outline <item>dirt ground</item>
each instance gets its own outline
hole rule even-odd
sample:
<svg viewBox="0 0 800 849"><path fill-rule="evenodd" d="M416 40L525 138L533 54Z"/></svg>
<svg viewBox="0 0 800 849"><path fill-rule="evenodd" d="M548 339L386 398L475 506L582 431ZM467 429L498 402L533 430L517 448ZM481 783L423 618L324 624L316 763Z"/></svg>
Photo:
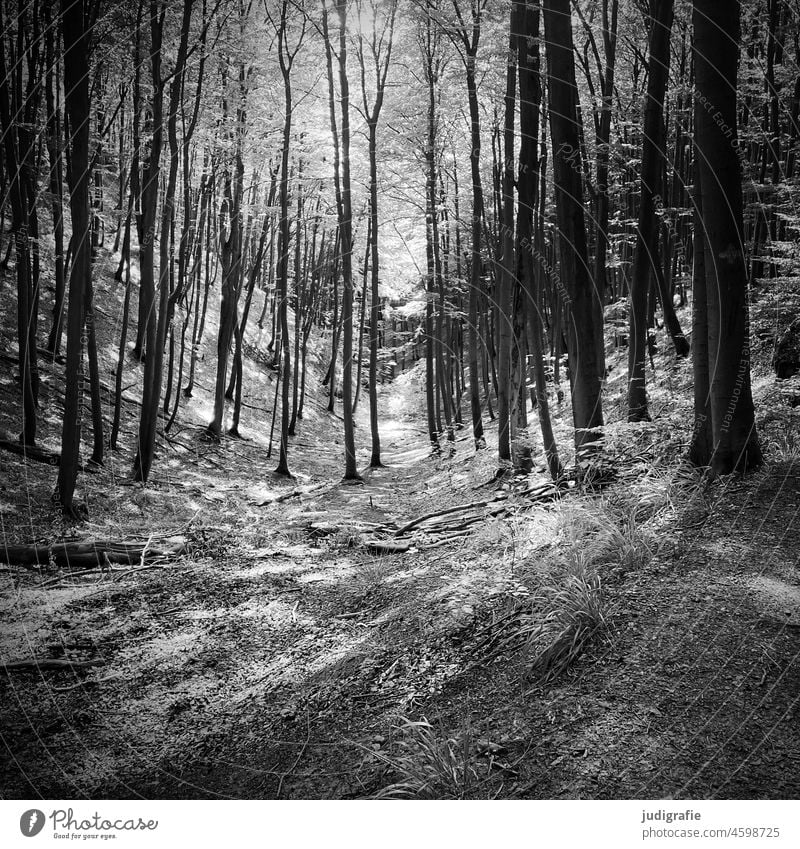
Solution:
<svg viewBox="0 0 800 849"><path fill-rule="evenodd" d="M188 543L184 554L109 571L1 566L1 663L44 657L89 661L91 666L64 670L0 669L1 798L359 798L380 795L477 798L796 798L800 793L800 585L798 575L800 475L796 419L766 368L756 369L754 386L768 463L750 476L708 482L680 462L687 435L689 363L675 361L665 349L657 362L653 424L609 426L609 448L617 479L598 492L570 491L554 502L534 503L506 480L496 481L493 451L475 453L465 430L459 432L453 456L429 455L419 368L384 386L380 400L385 467L366 473L364 485L342 485L341 420L324 412L324 390L314 388L290 457L295 480L275 479L267 452L273 379L248 362L244 440L205 441L203 391L178 416L183 423L159 449L153 481L145 488L129 483L130 451L124 447L81 483L90 518L80 525L65 525L50 501L55 469L1 452L0 531L5 543L106 538L153 541L180 533ZM603 622L563 672L547 682L535 674L537 623L578 564L596 575ZM378 528L395 527L435 510L505 495L502 514L492 504L468 512L476 521L442 534L428 521L408 535L409 551L376 556L364 545ZM42 444L57 451L59 378L52 366L44 367ZM13 433L16 389L7 359L1 384L3 429ZM623 355L608 377L608 418L619 420ZM569 444L569 410L554 410L560 445ZM358 428L361 466L367 463L368 425L362 408ZM124 443L135 429L136 404L129 402L123 424Z"/></svg>

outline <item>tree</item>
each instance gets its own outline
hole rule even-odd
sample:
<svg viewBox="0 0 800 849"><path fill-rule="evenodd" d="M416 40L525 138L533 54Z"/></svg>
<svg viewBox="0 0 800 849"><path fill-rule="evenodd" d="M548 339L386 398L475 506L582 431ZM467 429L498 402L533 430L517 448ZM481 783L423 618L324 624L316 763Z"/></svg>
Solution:
<svg viewBox="0 0 800 849"><path fill-rule="evenodd" d="M65 284L63 195L62 119L61 121L60 62L57 58L56 41L59 29L52 25L50 5L45 3L45 41L47 126L47 145L49 164L49 189L51 196L54 236L54 296L52 325L46 348L55 356L59 353L63 328L63 318L66 289Z"/></svg>
<svg viewBox="0 0 800 849"><path fill-rule="evenodd" d="M517 42L520 103L520 143L518 177L517 248L517 261L525 298L523 303L526 317L529 354L531 358L536 404L546 461L551 475L555 481L562 476L562 469L550 419L542 342L543 324L541 315L542 309L543 270L542 253L544 230L543 214L545 198L544 184L540 190L539 181L544 178L544 155L541 162L537 151L542 93L539 40L540 32L540 11L539 6L526 1L522 15L522 24Z"/></svg>
<svg viewBox="0 0 800 849"><path fill-rule="evenodd" d="M695 359L695 410L705 407L704 390L708 386L711 433L710 456L705 454L702 444L696 439L692 456L696 464L710 465L717 474L748 470L761 464L762 456L755 426L750 376L749 313L747 298L747 277L743 235L741 169L737 145L737 73L740 36L740 9L738 0L722 5L714 0L695 0L693 13L697 119L695 142L699 173L702 212L708 360Z"/></svg>
<svg viewBox="0 0 800 849"><path fill-rule="evenodd" d="M397 0L389 0L389 5L384 14L382 29L378 30L379 7L376 0L370 0L372 20L372 31L369 43L370 56L375 76L375 95L371 108L368 100L364 40L360 30L358 38L358 55L361 74L361 84L363 113L368 125L370 182L370 215L369 234L371 266L370 350L369 373L369 394L371 441L370 467L382 467L378 416L377 387L378 336L381 311L379 284L379 225L377 154L377 127L383 103L392 52L395 17L397 9Z"/></svg>
<svg viewBox="0 0 800 849"><path fill-rule="evenodd" d="M628 415L629 421L649 420L645 383L645 368L647 333L647 300L653 278L658 279L663 311L679 356L687 356L689 346L678 325L673 306L671 293L666 289L658 244L659 235L656 220L656 204L661 202L663 162L665 143L663 108L670 62L670 40L674 9L672 0L651 0L649 47L649 72L643 124L643 144L636 249L630 289Z"/></svg>
<svg viewBox="0 0 800 849"><path fill-rule="evenodd" d="M423 77L427 98L425 139L422 145L422 156L425 172L425 219L427 272L425 276L425 330L426 374L425 385L428 434L432 449L440 451L439 438L442 430L436 379L441 383L441 369L437 367L442 361L436 357L437 340L434 331L434 306L439 272L438 259L437 184L437 162L436 143L438 124L439 79L444 61L442 54L440 28L434 25L432 18L436 7L433 0L426 0L426 6L418 26L418 42L423 65Z"/></svg>
<svg viewBox="0 0 800 849"><path fill-rule="evenodd" d="M501 181L501 206L498 245L500 260L497 273L496 318L498 333L497 377L498 381L498 451L500 463L511 462L512 456L513 420L516 414L512 383L512 366L513 308L514 288L517 282L514 275L515 267L514 236L514 165L515 153L514 136L515 124L518 38L523 7L519 0L514 0L510 13L508 59L507 57L503 129L503 171Z"/></svg>
<svg viewBox="0 0 800 849"><path fill-rule="evenodd" d="M281 402L281 434L278 466L275 474L290 477L288 462L288 434L291 412L289 397L291 371L287 304L288 296L289 222L289 158L293 111L291 74L293 65L302 45L306 31L306 16L303 8L298 9L302 15L300 31L293 45L289 41L290 18L288 0L281 0L277 21L269 12L277 36L279 64L283 81L284 93L284 116L280 170L279 197L280 217L278 235L278 254L276 280L277 289L276 294L279 326L280 330L279 371Z"/></svg>
<svg viewBox="0 0 800 849"><path fill-rule="evenodd" d="M144 482L148 479L154 456L157 422L162 385L164 352L170 316L171 274L170 238L175 202L178 161L176 130L177 115L182 96L183 73L186 61L193 0L184 2L177 55L171 77L167 121L167 131L170 148L169 168L162 207L159 260L158 301L156 306L154 282L154 240L163 129L163 93L168 79L162 75L161 55L166 4L159 9L157 0L150 0L151 66L153 84L153 139L143 192L143 243L140 249L141 283L140 298L146 297L150 304L147 314L146 351L138 444L133 470L133 479Z"/></svg>
<svg viewBox="0 0 800 849"><path fill-rule="evenodd" d="M353 248L352 205L350 162L350 133L349 82L347 70L347 0L335 0L334 6L339 22L338 55L341 137L336 131L331 60L332 47L328 25L327 3L323 3L323 27L328 65L331 119L331 124L335 155L336 204L340 238L340 255L342 271L343 379L342 401L343 406L345 456L345 480L357 481L361 479L356 465L352 386L353 326L353 283L352 260Z"/></svg>
<svg viewBox="0 0 800 849"><path fill-rule="evenodd" d="M36 437L36 406L37 400L36 341L35 336L38 268L32 268L32 260L36 263L38 227L36 223L34 145L30 132L36 100L34 94L35 77L29 76L24 99L22 74L24 55L38 50L38 37L30 41L37 34L38 8L34 3L32 10L34 33L29 35L29 21L25 10L21 9L17 17L17 34L14 52L20 54L13 63L6 59L6 39L11 30L6 26L0 9L0 127L2 131L6 170L10 178L9 194L11 199L13 240L15 248L17 291L17 325L18 363L22 397L22 425L20 440L25 446L34 446ZM38 61L35 53L27 57L35 66Z"/></svg>
<svg viewBox="0 0 800 849"><path fill-rule="evenodd" d="M607 287L607 265L609 210L609 175L610 139L615 71L619 4L618 0L611 0L611 8L609 12L609 0L602 0L601 15L605 65L601 81L602 104L600 118L597 126L596 147L596 229L595 284L599 294L605 295Z"/></svg>
<svg viewBox="0 0 800 849"><path fill-rule="evenodd" d="M567 346L569 361L576 451L580 460L595 448L603 423L600 368L597 359L602 326L598 326L594 300L597 296L588 262L587 237L583 204L584 196L579 133L578 104L569 0L545 0L543 6L547 55L550 132L554 159L555 195L559 230L560 278L557 285L559 296L568 314Z"/></svg>
<svg viewBox="0 0 800 849"><path fill-rule="evenodd" d="M485 447L479 392L478 365L478 304L481 287L482 262L481 247L484 207L481 173L481 141L480 112L476 76L477 56L481 32L482 14L487 2L470 3L471 23L465 20L458 0L451 0L460 26L448 31L456 33L463 47L461 55L464 63L470 119L470 165L472 190L470 278L468 300L468 362L471 415L474 445L477 450Z"/></svg>
<svg viewBox="0 0 800 849"><path fill-rule="evenodd" d="M237 306L241 289L242 276L243 228L242 214L244 172L243 149L247 118L246 106L248 72L245 67L245 63L242 58L236 64L236 81L232 88L236 106L233 118L234 128L228 132L229 142L233 150L233 163L226 162L223 176L224 192L220 217L220 252L222 271L220 318L217 348L217 370L214 395L214 415L206 431L212 438L219 439L224 417L228 359L237 319ZM223 123L231 121L229 101L232 92L228 89L230 68L226 67L224 74L225 86L223 93ZM246 16L241 14L239 35L243 36L246 25ZM288 344L288 335L283 341Z"/></svg>
<svg viewBox="0 0 800 849"><path fill-rule="evenodd" d="M90 80L89 72L92 20L86 0L61 0L61 29L64 48L64 71L65 105L71 133L69 140L70 160L69 176L73 255L69 284L65 378L65 392L60 461L56 497L67 516L75 517L78 513L73 500L79 465L82 383L82 356L86 285L92 275L89 198Z"/></svg>

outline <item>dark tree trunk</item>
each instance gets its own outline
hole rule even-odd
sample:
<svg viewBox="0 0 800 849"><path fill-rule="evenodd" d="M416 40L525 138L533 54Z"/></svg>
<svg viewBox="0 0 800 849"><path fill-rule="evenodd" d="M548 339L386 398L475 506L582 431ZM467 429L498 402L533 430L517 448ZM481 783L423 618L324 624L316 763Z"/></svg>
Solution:
<svg viewBox="0 0 800 849"><path fill-rule="evenodd" d="M278 55L284 86L284 122L281 157L279 198L280 214L278 248L278 265L276 277L276 295L280 340L275 354L282 359L276 386L276 402L273 413L273 424L277 402L277 392L280 388L281 418L281 434L278 465L275 474L290 477L288 462L288 430L291 412L289 394L291 371L287 305L288 291L289 211L289 149L291 136L293 111L291 77L292 64L302 42L304 28L293 51L289 47L287 32L287 22L288 0L282 0L279 23L277 27Z"/></svg>
<svg viewBox="0 0 800 849"><path fill-rule="evenodd" d="M692 352L694 387L694 424L688 459L696 466L708 466L711 459L713 444L709 383L708 317L707 308L705 257L705 244L699 162L695 156L695 175L693 221L694 254L693 258L692 287ZM695 112L702 107L696 103Z"/></svg>
<svg viewBox="0 0 800 849"><path fill-rule="evenodd" d="M245 71L242 63L239 69L235 135L233 173L227 167L224 175L225 195L220 214L223 220L220 232L220 251L222 270L220 316L217 350L217 367L214 397L214 413L207 429L208 434L216 439L220 438L224 418L228 360L237 318L237 306L241 288L242 272L242 206L244 171L243 148L246 115L244 109L245 91ZM227 218L227 229L223 224Z"/></svg>
<svg viewBox="0 0 800 849"><path fill-rule="evenodd" d="M512 460L513 423L515 402L512 384L513 294L515 285L514 224L514 136L515 124L518 34L520 30L522 6L519 0L514 0L510 14L509 37L509 55L506 68L506 84L504 104L502 193L499 250L501 259L497 277L497 301L496 318L498 325L498 353L497 362L498 384L498 455L501 464Z"/></svg>
<svg viewBox="0 0 800 849"><path fill-rule="evenodd" d="M664 205L661 197L665 139L663 109L670 64L670 41L673 18L673 0L651 0L649 47L649 73L643 125L643 140L638 228L630 291L629 322L629 350L628 421L649 420L646 391L645 363L648 327L646 302L653 276L658 284L664 315L678 355L685 356L689 353L688 343L680 330L674 311L671 294L666 290L659 249L659 230L656 217L657 205Z"/></svg>
<svg viewBox="0 0 800 849"><path fill-rule="evenodd" d="M561 262L561 280L557 282L561 298L568 313L567 345L569 357L576 452L579 460L598 444L603 423L600 368L598 361L599 338L604 330L597 323L596 294L593 278L589 267L583 201L584 194L580 156L575 73L570 5L569 0L547 0L544 4L544 19L547 48L550 129L554 154L554 176Z"/></svg>
<svg viewBox="0 0 800 849"><path fill-rule="evenodd" d="M29 133L19 125L25 123L25 118L19 119L19 113L23 110L21 68L24 49L23 34L28 20L20 15L16 48L18 55L11 65L6 60L6 30L0 9L0 118L5 156L4 167L10 178L9 192L11 201L13 241L15 248L15 257L17 288L17 332L19 377L22 395L22 424L20 440L23 444L33 446L36 438L36 396L34 380L36 346L31 347L31 333L33 317L34 293L31 278L31 207L33 199L30 195L33 150L29 139Z"/></svg>
<svg viewBox="0 0 800 849"><path fill-rule="evenodd" d="M356 463L352 395L353 311L352 236L352 205L351 198L349 89L347 71L347 37L346 26L347 0L337 0L336 8L339 19L339 70L341 125L341 194L339 208L339 215L341 235L341 253L343 277L342 311L343 331L343 408L345 455L345 480L360 480Z"/></svg>
<svg viewBox="0 0 800 849"><path fill-rule="evenodd" d="M209 290L212 283L212 276L210 270L210 258L211 252L207 247L211 240L211 216L208 211L211 200L213 177L209 178L207 170L208 164L208 155L204 154L204 168L200 186L200 210L198 226L198 233L193 274L196 284L196 295L195 314L192 333L189 372L186 386L183 390L184 397L192 397L195 373L198 351L203 338L208 302ZM201 302L201 279L202 281L202 305Z"/></svg>
<svg viewBox="0 0 800 849"><path fill-rule="evenodd" d="M699 161L703 220L705 224L705 267L709 362L708 370L713 443L711 461L712 469L719 475L760 465L762 457L755 426L750 380L750 360L747 282L743 238L741 172L737 143L736 95L740 29L738 0L722 5L714 0L694 0L696 98L704 107L697 110L696 144Z"/></svg>
<svg viewBox="0 0 800 849"><path fill-rule="evenodd" d="M605 65L601 88L602 104L596 141L597 174L596 193L596 236L594 276L598 293L605 300L608 287L607 273L608 232L609 222L609 193L608 189L610 149L610 138L616 57L617 26L618 20L618 0L611 0L611 9L609 17L609 0L602 0L602 19Z"/></svg>
<svg viewBox="0 0 800 849"><path fill-rule="evenodd" d="M153 461L162 385L164 352L171 315L171 268L170 235L173 222L179 153L177 139L177 114L182 95L182 81L187 52L193 0L184 2L178 51L171 83L167 120L170 160L161 218L159 265L159 292L158 313L149 318L147 328L147 351L143 379L143 391L137 454L134 463L133 475L135 480L147 482ZM144 192L146 197L152 190L152 225L154 234L163 120L162 109L164 81L161 75L161 49L165 8L159 14L156 2L151 2L152 55L151 60L154 89L153 147ZM149 210L145 204L145 243L148 239ZM151 245L148 249L149 262L148 273L152 276L153 251ZM152 291L151 311L156 309L155 295ZM141 281L144 289L145 269L143 265Z"/></svg>
<svg viewBox="0 0 800 849"><path fill-rule="evenodd" d="M562 470L550 420L542 345L541 296L543 217L538 211L544 207L544 193L539 197L539 177L544 178L544 168L540 166L537 149L542 93L539 44L540 30L540 13L538 7L526 4L518 46L520 108L520 144L518 178L517 238L519 262L526 301L527 335L535 388L534 395L542 436L542 442L549 471L555 481L562 476Z"/></svg>
<svg viewBox="0 0 800 849"><path fill-rule="evenodd" d="M481 290L481 276L482 268L481 241L483 210L483 193L480 169L481 139L480 118L475 71L475 65L481 19L477 18L466 63L468 99L470 114L470 130L471 146L470 161L472 188L471 249L470 278L468 300L468 360L470 404L474 443L476 450L486 447L483 429L479 391L478 362L478 306Z"/></svg>
<svg viewBox="0 0 800 849"><path fill-rule="evenodd" d="M49 5L45 3L47 29L46 36L46 62L47 66L46 87L47 119L47 145L49 164L49 181L54 231L54 296L52 325L46 348L55 356L59 353L63 328L63 318L66 291L65 284L63 206L63 163L61 151L62 126L60 100L60 62L56 60L55 40L57 31L51 26Z"/></svg>
<svg viewBox="0 0 800 849"><path fill-rule="evenodd" d="M61 18L64 58L65 105L72 134L69 140L70 160L70 201L74 254L70 276L67 333L65 396L60 461L56 496L66 514L74 517L77 513L73 501L79 463L82 386L82 337L85 314L84 301L87 280L91 280L89 188L89 134L90 104L89 72L91 23L88 19L85 0L61 0Z"/></svg>

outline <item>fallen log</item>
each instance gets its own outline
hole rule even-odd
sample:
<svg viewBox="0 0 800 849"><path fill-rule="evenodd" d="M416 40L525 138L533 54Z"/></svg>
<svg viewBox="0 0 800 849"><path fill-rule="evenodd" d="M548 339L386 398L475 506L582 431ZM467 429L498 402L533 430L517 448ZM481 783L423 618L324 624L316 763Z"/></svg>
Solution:
<svg viewBox="0 0 800 849"><path fill-rule="evenodd" d="M52 563L61 568L84 568L94 566L103 566L108 563L139 564L150 558L177 556L186 550L186 538L178 536L162 540L155 546L147 542L81 541L57 543L46 545L8 545L0 544L0 562L13 565L46 566Z"/></svg>
<svg viewBox="0 0 800 849"><path fill-rule="evenodd" d="M409 552L411 546L410 543L398 542L389 540L367 539L363 544L365 549L370 553L378 555L386 555Z"/></svg>
<svg viewBox="0 0 800 849"><path fill-rule="evenodd" d="M4 434L0 434L0 449L6 450L22 456L28 459L44 463L53 466L58 466L60 463L60 455L35 446L26 445L16 440L10 439Z"/></svg>
<svg viewBox="0 0 800 849"><path fill-rule="evenodd" d="M98 666L105 666L105 661L99 658L84 660L72 660L64 658L33 658L25 660L0 661L0 671L7 673L17 671L55 671L88 669Z"/></svg>

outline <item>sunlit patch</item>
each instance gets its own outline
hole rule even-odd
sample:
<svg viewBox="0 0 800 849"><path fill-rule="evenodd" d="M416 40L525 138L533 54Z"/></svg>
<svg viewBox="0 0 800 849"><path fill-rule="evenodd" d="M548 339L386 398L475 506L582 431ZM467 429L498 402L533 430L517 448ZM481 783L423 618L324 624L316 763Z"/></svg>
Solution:
<svg viewBox="0 0 800 849"><path fill-rule="evenodd" d="M347 558L336 559L335 567L329 567L323 571L319 569L308 572L297 579L299 583L322 583L334 585L339 583L343 580L354 576L359 573L357 565Z"/></svg>
<svg viewBox="0 0 800 849"><path fill-rule="evenodd" d="M785 621L797 626L800 622L800 586L788 583L780 579L762 575L753 579L750 584L763 608L781 621Z"/></svg>

